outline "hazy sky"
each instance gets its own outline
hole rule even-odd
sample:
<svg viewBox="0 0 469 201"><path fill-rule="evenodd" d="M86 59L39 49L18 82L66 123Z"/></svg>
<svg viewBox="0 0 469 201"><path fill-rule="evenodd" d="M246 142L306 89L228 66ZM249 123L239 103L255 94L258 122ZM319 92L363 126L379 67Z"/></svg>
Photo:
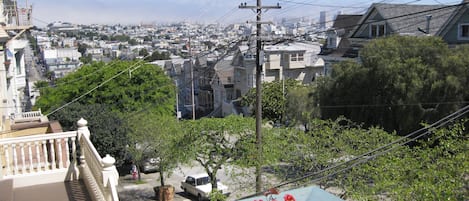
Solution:
<svg viewBox="0 0 469 201"><path fill-rule="evenodd" d="M212 23L221 23L244 22L248 20L255 21L255 15L251 10L243 9L238 9L238 5L242 2L246 2L250 5L255 5L257 0L29 0L28 3L33 5L33 23L37 26L46 26L49 22L62 21L80 24L135 24L142 23L182 21ZM317 19L319 16L319 11L327 11L328 15L333 15L340 11L345 14L363 13L370 4L374 2L394 3L433 4L459 4L462 0L376 0L372 1L360 0L262 0L263 5L273 5L280 3L283 9L275 10L270 10L263 14L263 19L270 20L283 17L304 17L310 19ZM24 5L27 0L18 0L20 5Z"/></svg>

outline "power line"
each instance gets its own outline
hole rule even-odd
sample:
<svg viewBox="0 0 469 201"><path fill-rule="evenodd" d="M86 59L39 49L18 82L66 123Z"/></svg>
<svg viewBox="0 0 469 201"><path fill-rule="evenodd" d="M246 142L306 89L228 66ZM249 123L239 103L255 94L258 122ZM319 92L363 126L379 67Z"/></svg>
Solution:
<svg viewBox="0 0 469 201"><path fill-rule="evenodd" d="M130 71L136 70L144 64L140 64L144 60L141 60L136 63L137 64L132 65L124 70L118 73L110 78L99 84L95 87L81 95L69 102L57 108L51 112L45 115L46 116L48 116L68 106L77 101L96 90L107 83L121 75Z"/></svg>
<svg viewBox="0 0 469 201"><path fill-rule="evenodd" d="M312 3L300 2L288 0L280 0L278 1L289 3L301 5L305 5L318 7L322 7L339 8L360 8L358 9L367 8L365 7L360 7L348 6L334 5L318 4Z"/></svg>
<svg viewBox="0 0 469 201"><path fill-rule="evenodd" d="M381 146L372 150L355 157L349 160L341 162L335 165L331 166L310 174L308 174L299 178L276 185L274 188L278 188L301 181L306 179L329 171L358 160L358 161L349 166L320 177L310 180L311 183L313 183L332 176L350 169L358 165L369 161L376 158L404 145L414 141L424 136L432 133L432 129L438 129L468 113L469 113L469 104L453 113L437 121L432 124L404 136L387 144ZM242 199L253 197L258 195L261 193L257 193L241 198ZM420 132L424 132L420 134ZM381 150L386 149L383 151Z"/></svg>

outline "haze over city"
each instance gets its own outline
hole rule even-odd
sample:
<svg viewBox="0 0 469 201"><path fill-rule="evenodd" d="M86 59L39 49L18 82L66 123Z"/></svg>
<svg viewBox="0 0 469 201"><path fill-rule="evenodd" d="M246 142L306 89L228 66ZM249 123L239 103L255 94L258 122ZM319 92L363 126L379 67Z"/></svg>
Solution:
<svg viewBox="0 0 469 201"><path fill-rule="evenodd" d="M253 0L246 1L244 0L88 0L72 1L50 0L31 0L27 3L33 5L33 23L37 26L46 26L49 22L62 21L80 24L128 24L151 23L160 23L181 21L185 21L197 23L235 23L244 22L255 18L254 13L249 10L244 10L238 9L238 5L242 2L246 2L250 5L255 5L257 1ZM263 18L267 20L273 20L285 17L302 17L312 19L318 19L320 11L326 11L331 17L340 11L347 14L362 13L368 8L371 3L398 3L421 4L457 4L461 1L449 0L383 0L379 1L361 0L277 0L264 0L262 5L274 5L278 3L283 7L279 10L270 10L264 13Z"/></svg>

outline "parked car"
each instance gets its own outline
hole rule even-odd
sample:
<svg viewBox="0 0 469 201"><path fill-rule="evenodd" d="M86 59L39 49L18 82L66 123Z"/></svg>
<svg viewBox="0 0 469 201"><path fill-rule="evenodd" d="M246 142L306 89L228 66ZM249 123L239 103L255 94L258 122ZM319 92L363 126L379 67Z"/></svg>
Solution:
<svg viewBox="0 0 469 201"><path fill-rule="evenodd" d="M212 190L212 187L210 178L207 173L203 173L199 174L191 175L187 176L185 180L181 182L181 188L186 194L190 194L194 196L196 196L198 201L207 200L209 199L209 195ZM229 196L230 193L227 186L218 181L217 182L217 189L223 194L227 196Z"/></svg>
<svg viewBox="0 0 469 201"><path fill-rule="evenodd" d="M159 159L157 158L147 158L143 160L141 164L140 171L146 174L147 173L151 173L159 171Z"/></svg>

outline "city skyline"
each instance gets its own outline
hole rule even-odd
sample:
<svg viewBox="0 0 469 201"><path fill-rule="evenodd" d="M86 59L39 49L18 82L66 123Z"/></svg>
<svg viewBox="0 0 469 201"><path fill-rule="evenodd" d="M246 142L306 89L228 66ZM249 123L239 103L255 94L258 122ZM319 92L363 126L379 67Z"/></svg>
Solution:
<svg viewBox="0 0 469 201"><path fill-rule="evenodd" d="M238 5L242 2L246 2L250 5L256 5L256 0L234 0L86 0L74 1L48 0L31 0L27 1L18 1L20 6L26 3L33 6L33 24L40 27L46 26L49 23L59 21L77 24L125 24L158 23L177 22L184 21L198 23L231 23L251 21L255 19L255 15L252 11L238 9ZM371 3L407 3L430 4L456 4L462 1L448 0L419 0L415 1L395 0L380 1L350 0L318 0L314 1L296 0L264 0L262 5L274 5L278 3L283 7L279 10L270 10L264 13L263 19L268 20L273 20L285 17L300 17L318 20L320 11L326 11L329 19L340 11L343 14L349 14L364 13Z"/></svg>

